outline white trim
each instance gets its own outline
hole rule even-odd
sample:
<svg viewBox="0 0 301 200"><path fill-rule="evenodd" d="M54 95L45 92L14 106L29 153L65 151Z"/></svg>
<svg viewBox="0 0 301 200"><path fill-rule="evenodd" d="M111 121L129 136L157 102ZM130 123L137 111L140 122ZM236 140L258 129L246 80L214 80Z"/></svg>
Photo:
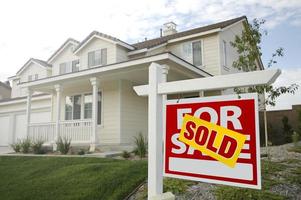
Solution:
<svg viewBox="0 0 301 200"><path fill-rule="evenodd" d="M168 40L167 43L171 43L178 42L180 41L189 39L201 36L208 35L208 34L220 32L223 29L219 28L215 28L217 29L213 29L211 30L198 33L189 35L187 36L180 37L175 39Z"/></svg>
<svg viewBox="0 0 301 200"><path fill-rule="evenodd" d="M138 54L143 53L148 51L148 49L147 48L143 48L143 49L136 50L128 52L128 54L129 56Z"/></svg>
<svg viewBox="0 0 301 200"><path fill-rule="evenodd" d="M67 41L65 45L60 48L60 50L50 57L47 62L50 63L60 54L63 53L61 52L65 50L65 49L70 43L76 46L80 43L77 43L71 40L70 40L68 41Z"/></svg>
<svg viewBox="0 0 301 200"><path fill-rule="evenodd" d="M144 58L122 62L101 67L92 68L74 73L66 74L48 78L42 79L36 81L23 83L19 84L21 88L38 86L44 84L50 83L53 84L59 82L63 82L64 80L71 79L77 77L82 77L86 76L87 77L93 75L94 77L97 73L101 73L120 69L130 67L134 65L138 65L146 63L154 62L168 59L190 70L195 73L206 77L210 76L211 75L197 68L191 64L169 53L164 53L162 54L156 55L145 58Z"/></svg>

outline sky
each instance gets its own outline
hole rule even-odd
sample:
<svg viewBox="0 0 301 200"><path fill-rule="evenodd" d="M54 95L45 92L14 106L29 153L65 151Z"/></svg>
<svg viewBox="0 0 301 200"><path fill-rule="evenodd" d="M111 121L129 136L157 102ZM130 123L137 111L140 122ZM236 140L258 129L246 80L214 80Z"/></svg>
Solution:
<svg viewBox="0 0 301 200"><path fill-rule="evenodd" d="M151 39L159 36L162 25L166 22L173 21L178 25L177 30L181 31L233 18L246 15L250 22L255 18L267 20L263 28L269 32L262 42L263 62L267 63L275 49L283 46L285 54L273 68L279 68L283 71L274 86L287 85L294 83L301 85L301 64L299 60L301 55L301 0L246 0L242 1L232 0L125 0L43 0L11 0L7 1L0 1L0 56L1 60L0 71L0 80L5 81L9 76L13 76L26 62L30 57L47 60L56 49L69 37L82 41L89 33L95 30L114 36L129 43L141 42L145 38ZM292 104L301 104L301 87L295 95L285 95L279 98L275 107L271 107L268 109L290 109Z"/></svg>

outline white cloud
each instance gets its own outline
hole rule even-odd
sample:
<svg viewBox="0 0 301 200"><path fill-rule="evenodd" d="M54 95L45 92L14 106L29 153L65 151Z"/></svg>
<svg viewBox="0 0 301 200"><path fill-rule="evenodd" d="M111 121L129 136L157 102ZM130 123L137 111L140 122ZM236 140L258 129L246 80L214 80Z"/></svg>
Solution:
<svg viewBox="0 0 301 200"><path fill-rule="evenodd" d="M183 30L203 25L244 15L248 15L249 19L255 18L263 18L267 19L267 28L272 28L284 22L292 24L296 26L301 24L301 0L246 0L242 1L234 0L213 0L209 1L191 0L128 0L126 1L114 0L107 1L103 0L32 0L12 0L8 1L0 1L0 53L1 57L0 74L0 80L5 80L6 77L14 75L19 68L31 57L43 59L48 59L53 51L54 52L69 36L81 41L91 32L95 30L109 34L131 43L144 40L146 36L148 39L159 36L159 30L162 24L168 21L174 21L179 25L178 29Z"/></svg>
<svg viewBox="0 0 301 200"><path fill-rule="evenodd" d="M276 106L274 107L268 107L269 110L289 109L291 109L291 105L300 104L301 104L301 78L300 80L301 74L301 68L298 68L294 69L290 69L282 70L282 74L280 76L273 85L277 87L282 86L288 86L292 84L298 84L299 86L299 88L294 95L289 94L285 94L279 97L276 102Z"/></svg>

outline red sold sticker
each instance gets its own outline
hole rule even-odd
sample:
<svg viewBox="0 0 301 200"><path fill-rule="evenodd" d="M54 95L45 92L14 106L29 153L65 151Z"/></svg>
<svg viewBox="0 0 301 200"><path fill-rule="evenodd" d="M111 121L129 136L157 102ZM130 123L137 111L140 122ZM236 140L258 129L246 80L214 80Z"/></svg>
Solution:
<svg viewBox="0 0 301 200"><path fill-rule="evenodd" d="M165 176L192 180L236 186L259 189L261 188L261 180L259 142L258 108L257 101L257 94L242 94L239 99L238 95L183 99L176 101L171 100L167 102L166 109L166 124L164 168L164 174ZM224 163L219 159L208 152L197 150L194 147L183 142L179 139L185 114L198 118L200 123L204 123L208 122L209 126L215 127L214 124L216 124L218 128L230 131L226 134L232 134L239 133L243 134L243 145L234 163L230 164Z"/></svg>

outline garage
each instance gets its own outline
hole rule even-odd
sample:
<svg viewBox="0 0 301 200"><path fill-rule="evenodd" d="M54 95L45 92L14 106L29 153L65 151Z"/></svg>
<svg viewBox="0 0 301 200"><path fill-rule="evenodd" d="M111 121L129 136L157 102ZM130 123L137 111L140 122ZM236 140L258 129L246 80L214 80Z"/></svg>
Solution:
<svg viewBox="0 0 301 200"><path fill-rule="evenodd" d="M1 127L0 132L0 146L8 146L9 142L9 132L10 122L10 118L7 114L7 116L0 116L0 123Z"/></svg>

